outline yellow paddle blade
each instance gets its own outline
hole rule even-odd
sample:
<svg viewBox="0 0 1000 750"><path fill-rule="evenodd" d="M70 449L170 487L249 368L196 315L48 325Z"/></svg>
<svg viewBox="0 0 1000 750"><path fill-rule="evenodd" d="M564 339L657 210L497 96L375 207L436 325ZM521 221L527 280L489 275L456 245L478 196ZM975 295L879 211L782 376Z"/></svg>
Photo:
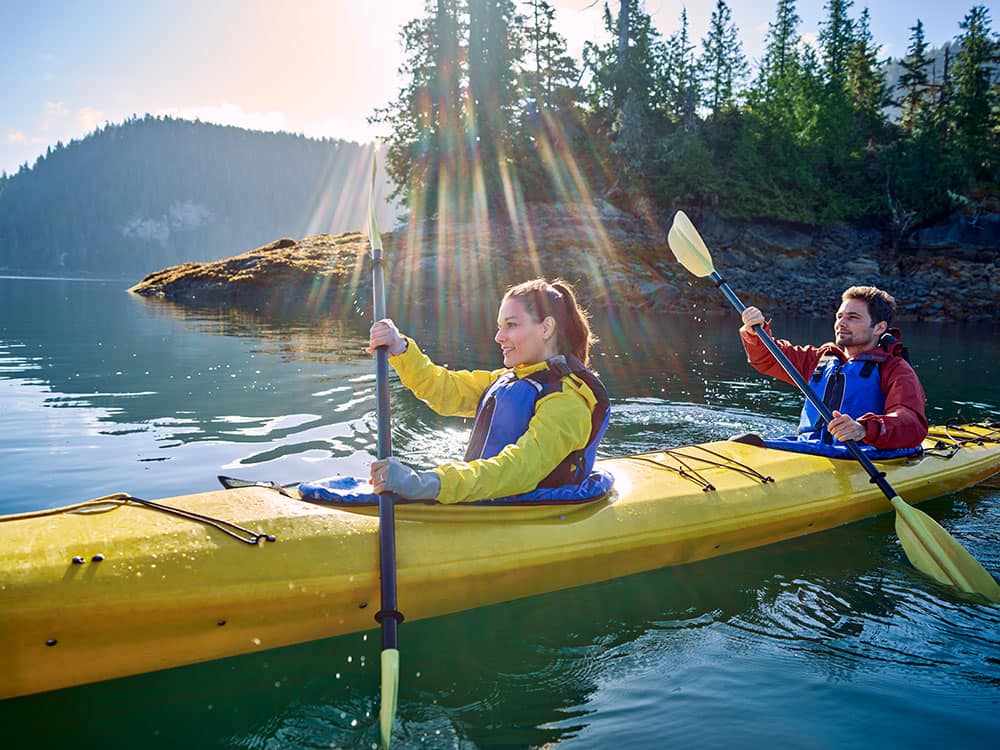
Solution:
<svg viewBox="0 0 1000 750"><path fill-rule="evenodd" d="M896 511L895 529L907 556L916 568L941 583L952 585L964 592L977 594L994 603L1000 603L1000 586L988 571L956 540L928 515L909 505L898 496L889 500Z"/></svg>
<svg viewBox="0 0 1000 750"><path fill-rule="evenodd" d="M368 235L371 247L373 251L381 251L382 247L381 238L377 222L375 203L377 165L376 160L376 152L373 147L373 152L371 172L371 179L369 195L368 226Z"/></svg>
<svg viewBox="0 0 1000 750"><path fill-rule="evenodd" d="M399 678L399 651L395 649L386 649L381 652L381 694L380 721L382 746L387 750L390 746L392 725L396 714Z"/></svg>
<svg viewBox="0 0 1000 750"><path fill-rule="evenodd" d="M668 234L668 243L677 260L691 273L697 277L703 277L710 276L714 271L713 263L708 249L700 235L690 220L683 211L677 210L671 228Z"/></svg>

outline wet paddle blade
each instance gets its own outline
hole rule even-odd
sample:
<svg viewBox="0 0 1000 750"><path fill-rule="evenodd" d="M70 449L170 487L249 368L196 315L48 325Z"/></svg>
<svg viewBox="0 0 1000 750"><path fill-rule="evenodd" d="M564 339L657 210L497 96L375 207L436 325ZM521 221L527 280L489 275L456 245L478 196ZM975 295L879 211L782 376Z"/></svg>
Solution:
<svg viewBox="0 0 1000 750"><path fill-rule="evenodd" d="M714 271L713 263L708 249L700 235L684 212L679 210L675 214L671 228L668 234L668 243L677 260L692 274L697 277L703 277L710 276Z"/></svg>
<svg viewBox="0 0 1000 750"><path fill-rule="evenodd" d="M373 153L371 173L371 179L369 195L368 228L368 235L371 248L373 252L382 250L382 246L381 237L377 223L375 205L376 193L376 175L377 171L376 156L376 152L373 147Z"/></svg>
<svg viewBox="0 0 1000 750"><path fill-rule="evenodd" d="M929 516L896 496L890 501L896 512L895 528L907 557L916 568L941 583L951 585L966 593L977 594L994 603L1000 603L1000 586L988 571L954 538Z"/></svg>
<svg viewBox="0 0 1000 750"><path fill-rule="evenodd" d="M386 649L381 652L381 692L380 722L382 746L388 750L390 746L392 725L395 717L397 704L399 677L399 652L395 649Z"/></svg>

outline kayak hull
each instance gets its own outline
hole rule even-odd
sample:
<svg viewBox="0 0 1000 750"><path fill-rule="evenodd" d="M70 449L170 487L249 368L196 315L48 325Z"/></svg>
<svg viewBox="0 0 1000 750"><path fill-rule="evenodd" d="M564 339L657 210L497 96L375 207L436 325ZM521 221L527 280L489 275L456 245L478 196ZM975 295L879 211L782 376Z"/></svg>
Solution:
<svg viewBox="0 0 1000 750"><path fill-rule="evenodd" d="M0 518L0 698L19 696L371 629L379 606L377 509L320 507L263 487L246 487L158 500L162 506L203 517L194 519L118 498L35 514ZM604 499L581 505L521 507L399 505L396 509L398 607L411 621L750 549L827 529L891 510L888 501L856 463L770 450L733 442L718 442L598 462L616 478L613 491ZM949 457L934 455L878 463L897 492L911 505L973 485L1000 471L1000 444L995 429L967 427L987 440L963 444ZM215 519L275 537L273 542L245 544L203 519ZM946 433L936 431L925 445L929 447Z"/></svg>

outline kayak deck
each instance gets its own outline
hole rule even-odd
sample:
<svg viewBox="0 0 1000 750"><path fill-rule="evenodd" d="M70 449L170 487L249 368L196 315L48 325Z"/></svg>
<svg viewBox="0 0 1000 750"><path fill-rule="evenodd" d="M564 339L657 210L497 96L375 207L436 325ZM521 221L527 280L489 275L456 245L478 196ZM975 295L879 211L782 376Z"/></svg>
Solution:
<svg viewBox="0 0 1000 750"><path fill-rule="evenodd" d="M121 495L37 514L0 517L0 660L0 699L371 629L379 603L377 508L336 508L304 502L263 487L246 487L170 498L148 505ZM525 507L402 504L396 507L399 608L411 621L771 544L889 511L890 504L857 463L771 450L733 442L718 442L599 461L615 478L614 490L603 499L580 505ZM878 464L899 494L912 504L959 490L1000 471L1000 432L990 427L965 426L932 432L924 447L944 444L940 451Z"/></svg>

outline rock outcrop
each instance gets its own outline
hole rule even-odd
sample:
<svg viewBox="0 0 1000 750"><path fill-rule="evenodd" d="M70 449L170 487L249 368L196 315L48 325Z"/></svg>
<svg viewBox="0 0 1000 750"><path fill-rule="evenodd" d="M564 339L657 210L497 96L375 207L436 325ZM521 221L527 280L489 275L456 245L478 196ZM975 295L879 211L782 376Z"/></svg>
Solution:
<svg viewBox="0 0 1000 750"><path fill-rule="evenodd" d="M490 320L506 285L539 275L567 278L577 285L589 306L646 315L657 312L712 313L728 310L728 303L709 281L692 277L676 262L665 240L670 221L623 212L601 200L589 204L530 205L519 222L488 221L447 224L420 221L383 236L388 286L397 315L406 316L429 306L452 321L472 314ZM747 304L755 304L766 311L795 311L808 316L832 316L842 290L852 284L877 284L897 296L900 320L967 321L1000 320L1000 217L983 217L972 225L964 218L916 233L916 246L892 254L880 231L845 226L811 227L772 222L733 222L712 216L692 217L711 250L715 266ZM236 257L211 263L189 263L150 274L130 291L186 304L242 306L265 310L314 307L331 315L370 310L370 270L367 238L357 233L278 241Z"/></svg>

